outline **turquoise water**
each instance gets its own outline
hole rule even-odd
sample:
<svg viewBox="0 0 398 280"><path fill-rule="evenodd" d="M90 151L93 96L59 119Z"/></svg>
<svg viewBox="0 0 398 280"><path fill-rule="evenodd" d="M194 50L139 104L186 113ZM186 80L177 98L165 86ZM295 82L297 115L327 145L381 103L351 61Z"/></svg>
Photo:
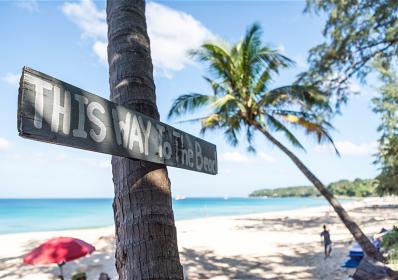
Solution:
<svg viewBox="0 0 398 280"><path fill-rule="evenodd" d="M83 228L100 227L113 225L113 220L112 199L0 199L0 234L24 232L57 230ZM327 205L326 201L322 198L270 198L266 199L258 198L188 198L183 200L173 200L173 207L176 220L183 220L216 216L236 215L254 213L287 210Z"/></svg>

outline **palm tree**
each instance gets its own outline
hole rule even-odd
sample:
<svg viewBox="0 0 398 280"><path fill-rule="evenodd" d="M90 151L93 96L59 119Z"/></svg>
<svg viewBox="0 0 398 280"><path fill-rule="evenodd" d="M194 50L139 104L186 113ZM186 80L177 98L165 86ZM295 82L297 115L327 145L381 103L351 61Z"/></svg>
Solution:
<svg viewBox="0 0 398 280"><path fill-rule="evenodd" d="M286 68L292 65L293 61L266 46L261 45L261 28L255 23L247 31L243 39L231 47L216 43L205 43L197 50L191 52L192 56L209 65L209 70L214 74L215 79L204 77L213 90L211 95L196 93L182 95L175 100L169 113L169 118L179 116L185 113L191 113L197 109L206 107L210 109L211 114L190 121L200 121L202 128L200 132L204 133L209 130L219 129L223 130L227 140L233 145L238 145L238 135L241 130L245 129L250 151L254 151L252 142L255 131L259 132L288 156L299 169L329 202L340 218L367 255L377 260L384 259L381 255L328 189L323 184L304 164L295 154L274 136L274 132L281 132L294 147L304 149L301 143L291 131L288 126L301 128L309 135L314 135L319 142L327 141L334 146L332 139L327 131L333 128L327 120L332 112L328 96L311 86L289 85L269 90L273 75L278 74L280 69Z"/></svg>
<svg viewBox="0 0 398 280"><path fill-rule="evenodd" d="M112 167L115 196L113 204L116 230L116 266L120 280L143 279L183 279L183 273L179 258L175 225L172 207L170 184L166 167L164 165L112 156ZM145 0L107 0L107 7L109 80L112 101L145 114L159 120L159 115L156 104L155 86L153 79L153 68L150 53L150 44L146 29Z"/></svg>

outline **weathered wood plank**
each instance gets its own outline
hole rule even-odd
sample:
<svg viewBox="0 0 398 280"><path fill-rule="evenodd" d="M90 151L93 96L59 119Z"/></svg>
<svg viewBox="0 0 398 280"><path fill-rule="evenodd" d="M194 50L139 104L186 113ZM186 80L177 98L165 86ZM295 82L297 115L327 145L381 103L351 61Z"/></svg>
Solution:
<svg viewBox="0 0 398 280"><path fill-rule="evenodd" d="M215 145L158 121L142 114L118 105L105 99L30 68L24 67L20 83L18 102L18 129L20 136L34 140L119 156L148 161L210 174L217 174L217 154Z"/></svg>

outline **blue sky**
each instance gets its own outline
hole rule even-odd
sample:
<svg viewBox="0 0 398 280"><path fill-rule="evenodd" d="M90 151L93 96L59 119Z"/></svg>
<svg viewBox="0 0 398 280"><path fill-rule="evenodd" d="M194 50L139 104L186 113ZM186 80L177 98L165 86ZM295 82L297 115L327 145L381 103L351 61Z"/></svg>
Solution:
<svg viewBox="0 0 398 280"><path fill-rule="evenodd" d="M106 98L109 98L108 69L106 62L106 41L105 2L83 1L0 1L0 22L4 28L0 28L0 38L4 38L0 46L1 59L0 68L0 198L15 197L114 197L110 162L110 156L23 139L18 136L16 122L18 82L22 66L28 66ZM305 2L293 1L274 2L266 1L162 1L147 3L148 30L151 40L157 92L157 101L162 120L194 135L198 135L199 125L179 124L164 119L172 102L180 94L191 92L205 92L209 90L202 77L206 73L206 67L190 60L186 55L186 51L197 47L206 40L222 39L229 42L235 42L240 39L249 25L255 22L260 23L264 29L263 40L297 62L297 66L275 77L274 87L293 82L296 74L306 69L307 50L323 40L321 32L325 18L302 13ZM245 196L254 189L296 185L308 185L307 180L281 152L263 139L261 135L256 135L257 156L247 154L244 139L239 147L230 147L219 132L204 136L206 140L216 144L219 156L219 174L214 176L169 167L173 195L200 196ZM341 159L333 154L328 146L320 145L298 133L308 151L296 151L299 156L325 184L338 179L371 178L377 174L377 167L372 164L377 147L377 133L378 117L372 113L370 101L375 94L375 88L364 86L352 80L352 89L362 93L352 97L340 116L336 117L333 122L336 129L332 134L342 155ZM276 135L282 140L282 135Z"/></svg>

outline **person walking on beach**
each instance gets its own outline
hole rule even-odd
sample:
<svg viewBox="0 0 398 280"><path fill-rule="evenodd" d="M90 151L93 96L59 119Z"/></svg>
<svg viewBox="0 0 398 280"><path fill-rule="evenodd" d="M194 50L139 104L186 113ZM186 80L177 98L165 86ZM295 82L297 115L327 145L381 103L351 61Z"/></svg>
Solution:
<svg viewBox="0 0 398 280"><path fill-rule="evenodd" d="M330 233L329 232L326 228L326 225L323 225L323 230L321 234L320 234L322 239L323 236L324 251L325 255L325 260L328 257L330 257L330 254L332 250L331 244L332 244L330 237Z"/></svg>

